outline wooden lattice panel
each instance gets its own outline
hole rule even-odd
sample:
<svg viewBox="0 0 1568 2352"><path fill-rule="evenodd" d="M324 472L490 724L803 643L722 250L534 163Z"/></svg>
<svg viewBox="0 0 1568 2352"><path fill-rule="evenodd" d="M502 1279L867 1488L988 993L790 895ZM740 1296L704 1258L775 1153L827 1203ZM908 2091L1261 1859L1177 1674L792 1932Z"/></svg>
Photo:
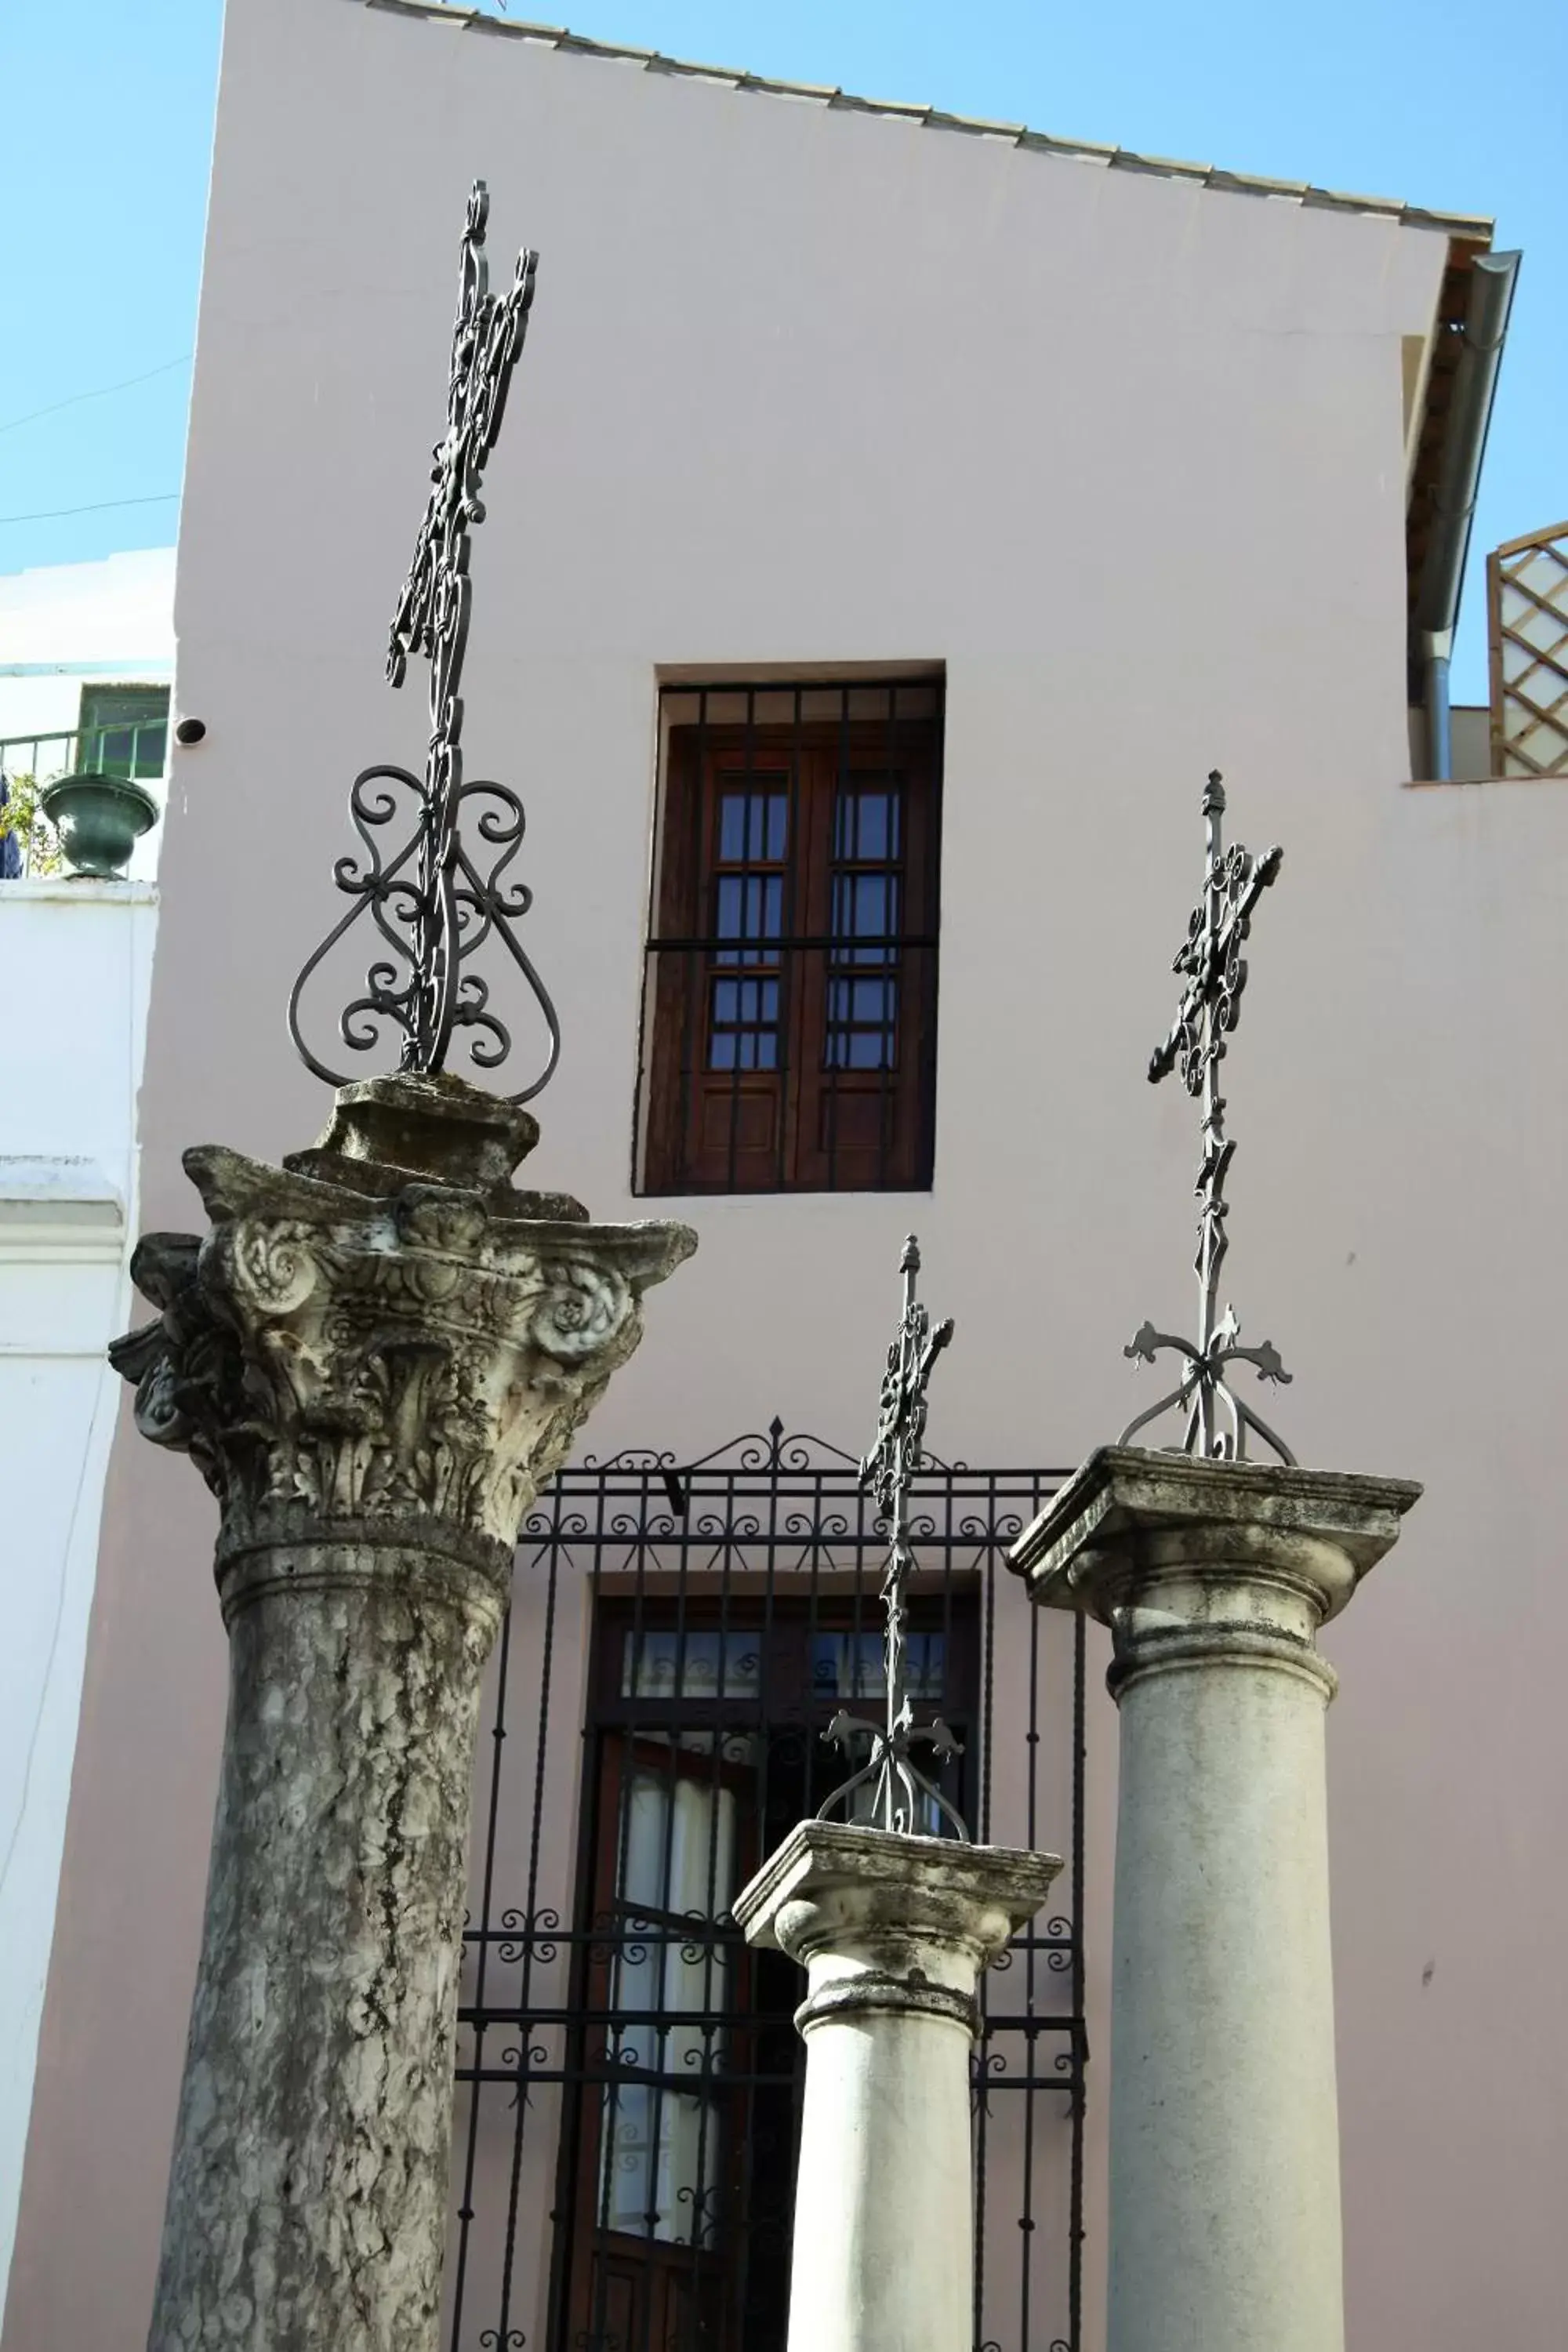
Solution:
<svg viewBox="0 0 1568 2352"><path fill-rule="evenodd" d="M1502 544L1488 560L1492 770L1501 776L1568 775L1568 521Z"/></svg>

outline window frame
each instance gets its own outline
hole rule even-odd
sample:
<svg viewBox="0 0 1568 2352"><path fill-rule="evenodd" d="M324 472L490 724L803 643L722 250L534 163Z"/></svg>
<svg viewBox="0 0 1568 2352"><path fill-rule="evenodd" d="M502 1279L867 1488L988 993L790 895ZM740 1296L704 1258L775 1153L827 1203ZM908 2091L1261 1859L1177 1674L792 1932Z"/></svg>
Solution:
<svg viewBox="0 0 1568 2352"><path fill-rule="evenodd" d="M81 685L76 732L79 762L86 771L144 782L159 780L166 771L172 698L169 685L145 681L91 681ZM129 739L126 755L105 756L108 740L121 733ZM158 730L162 738L155 756L142 751L142 738ZM96 758L87 749L96 738Z"/></svg>
<svg viewBox="0 0 1568 2352"><path fill-rule="evenodd" d="M643 992L634 1189L643 1195L931 1189L934 1144L944 679L928 673L902 677L661 687L660 764ZM724 803L743 793L764 805L773 787L785 802L784 856L723 856ZM844 856L839 814L858 777L898 807L898 843L889 815L881 856ZM724 929L720 885L768 868L779 880L777 928ZM853 867L899 906L879 935L843 926L835 886ZM833 1057L833 1039L876 1039L884 1017L858 1018L867 980L883 982L890 1047L871 1062ZM731 1033L713 1010L727 980L734 1017L731 1062L715 1061L711 1048ZM755 716L784 698L794 703L791 719ZM709 716L711 705L730 712L743 700L745 719ZM772 813L763 822L761 848L772 849ZM837 716L818 715L826 697L837 702ZM762 1058L770 1028L774 1059Z"/></svg>
<svg viewBox="0 0 1568 2352"><path fill-rule="evenodd" d="M566 2219L552 2246L550 2343L609 2345L617 2294L644 2313L640 2341L738 2347L748 2336L746 2251L734 2220L751 2206L759 2111L752 2086L769 2082L798 2130L802 2053L792 2021L799 1990L793 1963L746 1946L727 1903L691 1930L694 1947L710 1934L730 1949L729 2010L659 2007L686 2032L711 2021L725 2053L700 2093L722 2116L706 2244L609 2229L603 2214L605 2084L611 2079L617 1945L658 1914L666 1934L673 1912L632 1904L620 1885L629 1850L623 1810L626 1787L640 1768L663 1765L672 1787L680 1778L736 1791L733 1890L745 1884L784 1826L775 1820L779 1743L805 1759L808 1810L855 1769L822 1735L841 1707L879 1720L882 1693L823 1678L816 1659L824 1642L851 1640L858 1652L881 1654L882 1622L860 1577L827 1573L811 1594L780 1594L768 1578L722 1583L684 1579L679 1591L597 1597L588 1652L571 2007L574 2025L557 2151L556 2211ZM983 1624L978 1576L918 1570L910 1591L910 1633L942 1643L941 1685L911 1695L915 1719L925 1725L940 1715L959 1733L961 1751L939 1768L944 1794L963 1810L981 1765ZM629 1669L629 1644L674 1633L678 1664L668 1689L651 1694ZM715 1635L724 1664L712 1687L689 1685L689 1644ZM727 1643L745 1638L755 1651L755 1672L731 1683ZM725 1738L760 1743L752 1757L725 1755ZM682 1744L696 1730L712 1737L707 1751ZM794 2146L774 2152L793 2182ZM782 2050L793 2089L773 2074Z"/></svg>

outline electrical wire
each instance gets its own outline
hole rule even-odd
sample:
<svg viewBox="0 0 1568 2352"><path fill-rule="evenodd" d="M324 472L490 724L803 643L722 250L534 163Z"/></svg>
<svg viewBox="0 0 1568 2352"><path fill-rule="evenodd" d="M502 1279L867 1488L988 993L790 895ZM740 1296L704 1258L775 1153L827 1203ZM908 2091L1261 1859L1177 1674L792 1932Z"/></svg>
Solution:
<svg viewBox="0 0 1568 2352"><path fill-rule="evenodd" d="M0 517L0 525L56 519L108 510L111 509L178 500L179 492L99 502L63 509L44 510Z"/></svg>
<svg viewBox="0 0 1568 2352"><path fill-rule="evenodd" d="M186 353L136 376L74 394L0 424L0 434L7 433L29 423L73 405L109 395L152 380L186 363L193 355Z"/></svg>

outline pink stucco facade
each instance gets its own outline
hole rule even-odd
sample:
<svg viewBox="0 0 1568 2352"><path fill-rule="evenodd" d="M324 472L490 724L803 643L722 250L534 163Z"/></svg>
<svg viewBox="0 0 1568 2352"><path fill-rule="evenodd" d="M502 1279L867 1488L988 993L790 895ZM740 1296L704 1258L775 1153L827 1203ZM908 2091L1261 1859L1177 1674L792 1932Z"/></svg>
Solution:
<svg viewBox="0 0 1568 2352"><path fill-rule="evenodd" d="M1229 1276L1247 1337L1272 1336L1297 1377L1275 1405L1303 1461L1422 1478L1426 1502L1327 1645L1344 1677L1330 1735L1350 2341L1383 2352L1459 2352L1557 2341L1568 2083L1556 1979L1568 1908L1555 1859L1564 1781L1543 1667L1568 1633L1556 1483L1568 1280L1561 1241L1568 804L1562 784L1406 788L1404 341L1428 333L1448 242L1440 228L1121 170L901 120L746 91L341 0L229 0L178 578L178 701L208 732L174 769L142 1108L144 1224L191 1223L180 1148L210 1137L271 1159L315 1134L323 1099L283 1040L287 980L329 921L348 780L371 759L418 759L423 712L383 687L380 656L439 411L456 224L472 175L489 179L497 273L524 236L542 252L534 326L487 489L465 734L472 770L516 782L530 804L531 949L556 988L568 1043L533 1168L609 1219L638 1213L629 1178L660 676L943 665L947 691L935 1182L929 1194L710 1198L679 1206L702 1238L595 1424L595 1442L700 1451L773 1412L854 1446L864 1434L899 1235L918 1223L934 1297L961 1318L931 1429L944 1454L979 1461L1074 1461L1146 1400L1121 1347L1145 1313L1178 1325L1188 1300L1194 1129L1184 1100L1142 1079L1171 1008L1170 962L1197 872L1202 776L1223 767L1240 837L1286 844L1285 872L1258 919L1247 1018L1229 1068L1237 1159ZM142 1446L124 1419L110 1478L63 1878L4 2352L132 2352L144 2341L222 1733L225 1655L207 1570L215 1513L189 1466ZM1116 1719L1102 1695L1091 1709L1088 2352L1100 2342L1106 1969ZM1019 1832L1004 1787L994 1833Z"/></svg>

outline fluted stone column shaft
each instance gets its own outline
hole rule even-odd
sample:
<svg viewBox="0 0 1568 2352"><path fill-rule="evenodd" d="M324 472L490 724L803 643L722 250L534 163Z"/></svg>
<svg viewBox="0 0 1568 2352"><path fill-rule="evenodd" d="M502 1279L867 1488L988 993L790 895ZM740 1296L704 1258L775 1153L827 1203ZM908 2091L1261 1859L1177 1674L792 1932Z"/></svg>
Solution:
<svg viewBox="0 0 1568 2352"><path fill-rule="evenodd" d="M805 2082L794 2215L788 2352L973 2352L973 2268L970 2055L977 2026L979 1977L1038 1908L1061 1864L1056 1857L813 1821L800 1825L736 1901L735 1915L752 1944L785 1950L807 1970L807 1990L795 2020L806 2043Z"/></svg>
<svg viewBox="0 0 1568 2352"><path fill-rule="evenodd" d="M138 1286L163 1309L159 1321L115 1347L146 1434L195 1457L223 1507L216 1570L230 1647L230 1699L201 1948L149 2352L434 2352L437 2341L471 1787L481 1675L505 1607L519 1520L640 1331L639 1297L693 1245L684 1227L595 1227L574 1202L513 1192L504 1178L535 1132L531 1119L454 1080L425 1078L345 1088L322 1144L276 1171L211 1147L186 1156L214 1223L207 1237L149 1236L132 1265Z"/></svg>
<svg viewBox="0 0 1568 2352"><path fill-rule="evenodd" d="M1418 1489L1402 1483L1113 1449L1098 1454L1016 1547L1014 1558L1046 1602L1089 1609L1110 1625L1116 1647L1109 1681L1121 1713L1110 2035L1110 2352L1343 2352L1342 2266L1325 1778L1325 1713L1336 1679L1315 1648L1316 1631L1390 1543Z"/></svg>

